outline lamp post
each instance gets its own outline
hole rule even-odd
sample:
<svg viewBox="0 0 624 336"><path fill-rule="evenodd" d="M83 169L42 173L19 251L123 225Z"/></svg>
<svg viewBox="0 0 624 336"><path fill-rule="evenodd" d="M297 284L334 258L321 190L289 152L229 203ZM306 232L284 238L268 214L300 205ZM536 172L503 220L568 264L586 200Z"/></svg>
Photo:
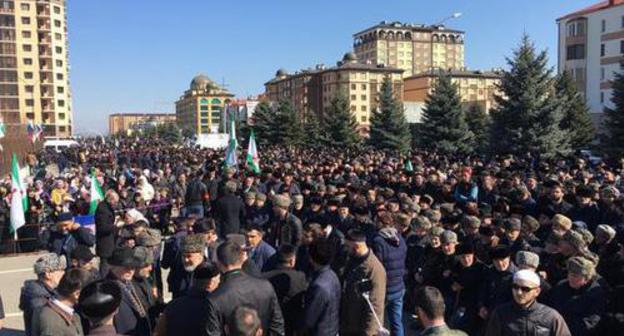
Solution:
<svg viewBox="0 0 624 336"><path fill-rule="evenodd" d="M451 15L447 17L444 18L435 24L433 25L438 26L444 24L445 22L449 20L458 18L462 16L462 13L460 12L456 12Z"/></svg>

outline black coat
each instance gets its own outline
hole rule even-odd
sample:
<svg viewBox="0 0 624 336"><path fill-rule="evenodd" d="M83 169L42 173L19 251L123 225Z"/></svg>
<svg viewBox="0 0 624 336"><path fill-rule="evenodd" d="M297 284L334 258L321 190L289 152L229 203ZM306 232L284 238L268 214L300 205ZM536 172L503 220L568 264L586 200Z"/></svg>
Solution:
<svg viewBox="0 0 624 336"><path fill-rule="evenodd" d="M301 329L307 332L308 335L338 335L339 327L341 288L340 283L335 273L329 267L325 267L314 273L310 286L305 295L305 305L303 319Z"/></svg>
<svg viewBox="0 0 624 336"><path fill-rule="evenodd" d="M262 327L265 335L284 335L284 321L277 297L271 284L267 280L255 278L246 274L240 270L234 270L223 274L221 284L214 293L213 291L211 298L217 310L218 318L222 328L235 310L237 308L241 306L246 306L256 310L262 323Z"/></svg>
<svg viewBox="0 0 624 336"><path fill-rule="evenodd" d="M93 246L95 242L95 238L89 229L82 227L78 228L78 229L71 231L66 235L64 235L60 232L55 230L47 230L43 232L41 238L45 244L45 248L50 252L66 256L67 260L70 260L73 250L79 245L83 245L89 247Z"/></svg>
<svg viewBox="0 0 624 336"><path fill-rule="evenodd" d="M115 247L115 214L113 209L107 201L104 201L99 203L95 213L96 241L96 255L105 259L110 257Z"/></svg>
<svg viewBox="0 0 624 336"><path fill-rule="evenodd" d="M138 293L132 284L128 286L119 281L111 274L108 274L107 279L116 281L122 289L122 299L117 313L114 318L114 325L117 332L124 335L133 336L140 336L151 335L151 328L148 315L147 314L147 309L143 307L145 314L142 314L138 304L141 304ZM128 288L132 287L137 295L137 300L133 300L129 293Z"/></svg>
<svg viewBox="0 0 624 336"><path fill-rule="evenodd" d="M164 336L174 335L199 336L203 336L220 335L221 329L215 307L209 299L209 293L193 287L189 290L188 295L174 300L170 302L165 310L166 326L166 332Z"/></svg>
<svg viewBox="0 0 624 336"><path fill-rule="evenodd" d="M286 329L286 334L290 335L295 328L299 323L298 319L301 315L303 310L303 298L308 285L305 273L296 270L283 267L278 265L276 269L265 273L261 276L271 283L277 296L284 318Z"/></svg>
<svg viewBox="0 0 624 336"><path fill-rule="evenodd" d="M242 200L233 194L226 194L217 200L214 212L220 237L224 237L228 234L236 233L236 234L240 233L241 226L245 221L246 216L245 211L245 206Z"/></svg>
<svg viewBox="0 0 624 336"><path fill-rule="evenodd" d="M564 280L552 289L549 296L550 306L557 310L562 315L569 327L571 334L581 336L590 335L600 320L602 315L606 311L607 297L607 289L601 285L599 279L593 279L590 283L578 289L574 289L569 286L568 280Z"/></svg>

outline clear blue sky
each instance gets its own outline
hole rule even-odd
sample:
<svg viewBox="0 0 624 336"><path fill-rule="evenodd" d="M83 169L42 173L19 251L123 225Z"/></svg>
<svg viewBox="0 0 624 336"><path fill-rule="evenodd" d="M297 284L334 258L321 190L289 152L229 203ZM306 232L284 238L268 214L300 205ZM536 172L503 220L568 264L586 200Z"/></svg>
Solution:
<svg viewBox="0 0 624 336"><path fill-rule="evenodd" d="M175 112L174 103L188 86L193 76L201 71L219 83L225 79L229 89L240 97L264 92L263 83L273 77L279 67L292 71L320 63L333 64L352 47L352 34L384 20L431 24L455 12L462 12L464 16L448 22L447 26L466 31L465 50L466 65L472 69L486 69L505 66L505 58L518 43L523 32L528 33L538 48L548 49L551 65L556 66L556 48L557 31L555 19L563 14L588 6L596 2L592 0L547 1L543 0L439 0L435 1L413 0L370 1L366 0L270 0L222 1L200 0L69 0L68 5L68 19L71 81L75 125L78 132L107 132L107 115L118 112Z"/></svg>

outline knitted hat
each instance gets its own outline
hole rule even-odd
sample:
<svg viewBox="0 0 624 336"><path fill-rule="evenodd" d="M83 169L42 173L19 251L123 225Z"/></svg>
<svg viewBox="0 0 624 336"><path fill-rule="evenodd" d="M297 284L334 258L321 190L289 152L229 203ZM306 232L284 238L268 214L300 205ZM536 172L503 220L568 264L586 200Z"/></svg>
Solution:
<svg viewBox="0 0 624 336"><path fill-rule="evenodd" d="M147 229L140 233L136 238L136 244L139 246L151 247L160 245L162 237L162 235L160 231L156 229Z"/></svg>
<svg viewBox="0 0 624 336"><path fill-rule="evenodd" d="M570 230L565 233L563 237L563 241L570 244L572 246L578 251L583 250L587 245L581 233L577 232L579 231Z"/></svg>
<svg viewBox="0 0 624 336"><path fill-rule="evenodd" d="M516 253L515 261L516 265L520 266L524 265L537 269L539 266L540 260L539 256L535 253L527 251L520 251Z"/></svg>
<svg viewBox="0 0 624 336"><path fill-rule="evenodd" d="M199 234L192 234L185 237L182 242L182 249L183 253L200 253L204 251L205 247L205 241L203 235Z"/></svg>
<svg viewBox="0 0 624 336"><path fill-rule="evenodd" d="M35 261L34 266L34 272L37 276L48 272L61 271L66 269L67 265L66 261L65 256L60 256L54 253L49 253L42 256Z"/></svg>
<svg viewBox="0 0 624 336"><path fill-rule="evenodd" d="M430 230L432 226L432 225L428 218L424 216L416 216L413 220L412 218L411 224L414 229L419 229Z"/></svg>
<svg viewBox="0 0 624 336"><path fill-rule="evenodd" d="M440 239L441 239L442 244L453 243L457 244L456 243L458 242L456 233L450 230L445 230L441 235Z"/></svg>
<svg viewBox="0 0 624 336"><path fill-rule="evenodd" d="M579 275L583 276L587 278L592 278L595 274L595 264L590 260L580 256L576 256L569 259L567 263L567 267L568 273Z"/></svg>
<svg viewBox="0 0 624 336"><path fill-rule="evenodd" d="M273 198L273 204L276 206L283 208L288 208L291 204L291 200L288 196L280 195L275 195Z"/></svg>

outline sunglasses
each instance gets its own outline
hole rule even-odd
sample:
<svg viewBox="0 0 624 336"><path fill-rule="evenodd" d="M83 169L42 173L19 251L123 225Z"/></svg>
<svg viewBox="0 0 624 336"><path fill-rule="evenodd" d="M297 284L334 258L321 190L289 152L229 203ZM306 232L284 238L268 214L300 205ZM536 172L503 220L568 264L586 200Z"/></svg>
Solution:
<svg viewBox="0 0 624 336"><path fill-rule="evenodd" d="M512 289L517 290L519 290L525 293L527 293L537 288L538 287L530 287L522 286L515 284L513 284L512 287Z"/></svg>

